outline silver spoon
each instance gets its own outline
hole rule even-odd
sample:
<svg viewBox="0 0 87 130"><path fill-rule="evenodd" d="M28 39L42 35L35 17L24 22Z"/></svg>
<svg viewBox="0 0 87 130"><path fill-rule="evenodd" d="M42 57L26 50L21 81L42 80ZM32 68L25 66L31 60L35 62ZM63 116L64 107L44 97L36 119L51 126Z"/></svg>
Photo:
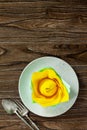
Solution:
<svg viewBox="0 0 87 130"><path fill-rule="evenodd" d="M2 105L5 110L8 114L15 114L23 121L32 129L30 130L34 130L30 125L27 120L20 115L17 110L18 109L16 104L14 103L16 102L14 102L9 99L7 100L8 99L3 99L2 101Z"/></svg>

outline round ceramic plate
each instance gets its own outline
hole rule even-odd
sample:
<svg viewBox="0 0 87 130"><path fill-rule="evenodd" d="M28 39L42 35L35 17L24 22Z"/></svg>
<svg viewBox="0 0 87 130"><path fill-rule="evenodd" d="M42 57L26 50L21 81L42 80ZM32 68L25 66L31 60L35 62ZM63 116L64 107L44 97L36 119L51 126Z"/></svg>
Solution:
<svg viewBox="0 0 87 130"><path fill-rule="evenodd" d="M54 117L62 114L69 110L75 102L77 98L79 90L79 84L77 76L75 72L69 64L63 60L55 57L49 57L45 56L47 57L42 57L35 60L28 64L24 69L20 77L19 82L19 94L21 99L24 104L29 110L35 114L40 115L38 116L49 117ZM44 68L48 68L46 67L50 67L54 69L61 77L62 78L70 85L70 100L67 102L58 104L58 105L51 107L47 107L45 108L36 103L33 103L32 98L31 81L31 77L33 72L38 71Z"/></svg>

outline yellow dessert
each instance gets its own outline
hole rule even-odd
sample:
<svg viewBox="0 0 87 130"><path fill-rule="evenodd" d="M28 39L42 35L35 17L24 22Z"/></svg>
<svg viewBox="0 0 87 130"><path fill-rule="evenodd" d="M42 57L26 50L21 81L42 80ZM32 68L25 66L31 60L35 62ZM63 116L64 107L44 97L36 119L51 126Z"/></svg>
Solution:
<svg viewBox="0 0 87 130"><path fill-rule="evenodd" d="M66 87L63 83L61 77L56 73L54 69L50 68L45 68L47 69L43 69L43 70L38 72L34 72L32 75L32 100L37 103L44 107L46 107L56 105L62 102L66 102L69 101L69 94Z"/></svg>

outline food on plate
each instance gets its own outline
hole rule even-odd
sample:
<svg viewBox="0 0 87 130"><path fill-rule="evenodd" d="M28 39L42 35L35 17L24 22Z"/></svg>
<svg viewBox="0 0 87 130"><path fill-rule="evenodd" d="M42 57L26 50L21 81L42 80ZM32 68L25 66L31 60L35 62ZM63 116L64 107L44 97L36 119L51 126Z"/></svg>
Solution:
<svg viewBox="0 0 87 130"><path fill-rule="evenodd" d="M33 72L31 82L32 82L31 86L32 84L32 99L34 103L37 103L44 107L52 106L57 105L63 102L68 102L69 100L70 86L66 84L65 83L64 81L58 73L52 68L43 68L43 69L37 72Z"/></svg>

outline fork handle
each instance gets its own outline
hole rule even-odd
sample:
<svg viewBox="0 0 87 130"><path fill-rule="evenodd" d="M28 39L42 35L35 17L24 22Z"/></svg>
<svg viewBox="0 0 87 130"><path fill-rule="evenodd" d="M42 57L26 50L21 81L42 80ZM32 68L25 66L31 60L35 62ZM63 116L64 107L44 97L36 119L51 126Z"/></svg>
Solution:
<svg viewBox="0 0 87 130"><path fill-rule="evenodd" d="M23 117L16 111L15 110L15 114L28 126L30 126L28 127L32 130L35 130L28 121L28 120Z"/></svg>
<svg viewBox="0 0 87 130"><path fill-rule="evenodd" d="M26 117L29 121L31 125L34 129L35 130L40 130L36 124L32 121L30 117L26 114Z"/></svg>

